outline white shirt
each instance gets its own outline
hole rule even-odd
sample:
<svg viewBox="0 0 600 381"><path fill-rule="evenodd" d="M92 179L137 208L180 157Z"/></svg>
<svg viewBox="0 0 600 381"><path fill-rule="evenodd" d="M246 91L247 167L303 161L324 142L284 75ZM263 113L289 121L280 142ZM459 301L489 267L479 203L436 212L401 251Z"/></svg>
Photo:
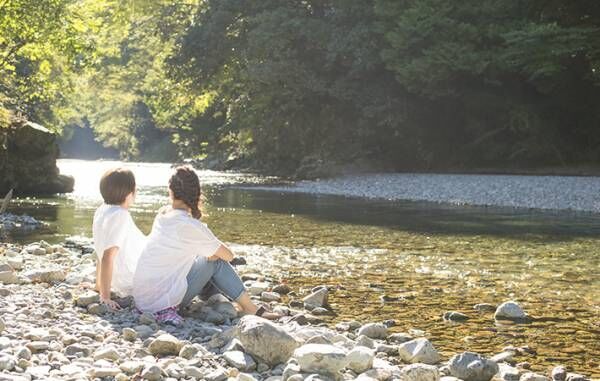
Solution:
<svg viewBox="0 0 600 381"><path fill-rule="evenodd" d="M138 260L146 241L146 237L136 226L128 210L118 205L102 204L95 212L93 220L93 237L95 250L100 263L105 250L115 247L119 249L113 264L113 270L111 286L111 290L122 296L126 296L131 295L133 286L133 277Z"/></svg>
<svg viewBox="0 0 600 381"><path fill-rule="evenodd" d="M184 210L168 208L160 211L156 217L146 246L142 252L134 277L133 294L137 308L145 312L156 312L180 304L187 290L187 282L186 278L197 256L211 257L217 251L222 244L205 224L192 217Z"/></svg>

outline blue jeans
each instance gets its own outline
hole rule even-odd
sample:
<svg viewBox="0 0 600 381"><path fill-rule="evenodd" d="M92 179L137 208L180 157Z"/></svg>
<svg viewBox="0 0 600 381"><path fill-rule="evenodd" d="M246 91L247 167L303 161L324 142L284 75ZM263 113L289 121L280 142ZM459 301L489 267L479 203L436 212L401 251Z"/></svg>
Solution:
<svg viewBox="0 0 600 381"><path fill-rule="evenodd" d="M206 257L197 257L187 276L188 287L180 306L184 307L190 304L193 298L198 295L206 296L215 293L217 290L232 300L237 300L245 290L245 288L242 281L232 266L227 262L220 259L213 261L208 261Z"/></svg>

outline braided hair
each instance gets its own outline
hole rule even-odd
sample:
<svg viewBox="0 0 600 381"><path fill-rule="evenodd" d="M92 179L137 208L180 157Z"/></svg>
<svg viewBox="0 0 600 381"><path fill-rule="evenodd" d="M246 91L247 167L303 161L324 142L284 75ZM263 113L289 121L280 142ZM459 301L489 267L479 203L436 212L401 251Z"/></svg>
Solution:
<svg viewBox="0 0 600 381"><path fill-rule="evenodd" d="M180 166L175 168L175 172L169 180L169 188L172 192L174 198L182 201L191 209L191 213L194 218L200 219L201 213L199 206L201 191L199 179L192 167L188 166Z"/></svg>

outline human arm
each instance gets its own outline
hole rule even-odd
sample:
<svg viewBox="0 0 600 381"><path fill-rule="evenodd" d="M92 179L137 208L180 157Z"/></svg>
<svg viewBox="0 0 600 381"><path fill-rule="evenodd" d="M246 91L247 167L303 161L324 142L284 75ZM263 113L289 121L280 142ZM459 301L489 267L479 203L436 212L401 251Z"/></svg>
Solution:
<svg viewBox="0 0 600 381"><path fill-rule="evenodd" d="M221 244L217 250L212 256L208 257L208 260L212 261L216 260L221 259L227 262L231 262L233 260L234 256L233 252L226 246L222 244Z"/></svg>
<svg viewBox="0 0 600 381"><path fill-rule="evenodd" d="M114 260L118 254L119 248L114 246L106 250L105 250L99 264L100 268L97 280L98 287L100 295L100 302L105 304L114 309L120 309L120 306L110 298L111 294L111 288Z"/></svg>

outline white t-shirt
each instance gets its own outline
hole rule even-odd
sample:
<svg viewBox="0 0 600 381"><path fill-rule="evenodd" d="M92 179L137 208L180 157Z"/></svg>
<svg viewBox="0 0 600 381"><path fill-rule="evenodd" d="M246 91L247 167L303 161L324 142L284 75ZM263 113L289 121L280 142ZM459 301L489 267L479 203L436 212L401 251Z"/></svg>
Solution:
<svg viewBox="0 0 600 381"><path fill-rule="evenodd" d="M152 229L146 246L142 252L134 277L133 294L137 308L145 312L156 312L180 304L187 290L187 282L186 278L197 256L211 257L217 251L222 244L205 224L190 216L185 210L166 208L159 212L154 221Z"/></svg>
<svg viewBox="0 0 600 381"><path fill-rule="evenodd" d="M121 296L127 296L132 294L133 281L133 277L139 257L147 239L145 235L137 228L128 210L118 205L102 204L95 212L93 220L93 234L94 246L99 262L101 262L105 250L115 246L119 248L113 264L113 270L111 286L111 290Z"/></svg>

